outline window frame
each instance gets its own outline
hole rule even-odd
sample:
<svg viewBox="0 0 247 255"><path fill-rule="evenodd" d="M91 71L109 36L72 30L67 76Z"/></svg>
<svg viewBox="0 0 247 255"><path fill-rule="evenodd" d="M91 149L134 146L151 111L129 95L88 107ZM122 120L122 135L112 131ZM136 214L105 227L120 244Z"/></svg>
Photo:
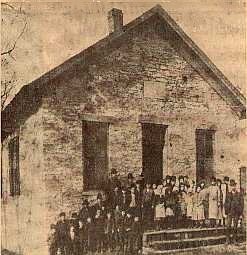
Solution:
<svg viewBox="0 0 247 255"><path fill-rule="evenodd" d="M19 150L19 136L14 136L16 137L11 138L8 144L9 158L9 180L10 196L14 197L20 195L20 177Z"/></svg>

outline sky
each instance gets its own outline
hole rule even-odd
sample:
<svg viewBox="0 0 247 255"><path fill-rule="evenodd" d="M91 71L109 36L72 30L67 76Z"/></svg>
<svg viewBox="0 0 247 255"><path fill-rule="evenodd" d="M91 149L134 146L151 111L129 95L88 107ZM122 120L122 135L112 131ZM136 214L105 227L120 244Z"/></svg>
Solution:
<svg viewBox="0 0 247 255"><path fill-rule="evenodd" d="M245 0L178 0L168 0L160 2L143 2L139 1L131 2L103 2L99 0L95 0L90 2L40 2L10 3L19 9L20 6L25 12L25 20L27 20L27 26L24 34L18 41L13 56L14 58L9 60L13 69L17 75L16 89L14 94L24 85L36 79L40 76L104 37L108 34L107 19L107 13L112 7L122 9L124 16L124 24L128 23L158 3L165 9L180 26L192 39L208 56L222 72L226 75L228 79L246 95L246 30L246 4ZM18 34L23 25L22 21L15 24L11 23L2 26L1 34L3 47L11 35ZM9 13L8 9L2 7L2 16L8 17Z"/></svg>

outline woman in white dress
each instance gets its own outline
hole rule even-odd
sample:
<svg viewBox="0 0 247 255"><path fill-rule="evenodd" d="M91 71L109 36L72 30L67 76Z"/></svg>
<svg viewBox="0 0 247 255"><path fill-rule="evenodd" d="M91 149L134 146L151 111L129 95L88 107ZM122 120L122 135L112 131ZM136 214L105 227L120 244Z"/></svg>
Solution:
<svg viewBox="0 0 247 255"><path fill-rule="evenodd" d="M154 190L155 196L155 215L156 229L159 230L161 229L165 216L164 199L163 194L162 196L162 191L163 185L158 185L158 187Z"/></svg>
<svg viewBox="0 0 247 255"><path fill-rule="evenodd" d="M193 211L193 217L192 217L194 224L195 227L202 227L203 223L205 219L204 208L203 197L201 192L201 188L199 185L196 187L196 191L193 197L194 210Z"/></svg>

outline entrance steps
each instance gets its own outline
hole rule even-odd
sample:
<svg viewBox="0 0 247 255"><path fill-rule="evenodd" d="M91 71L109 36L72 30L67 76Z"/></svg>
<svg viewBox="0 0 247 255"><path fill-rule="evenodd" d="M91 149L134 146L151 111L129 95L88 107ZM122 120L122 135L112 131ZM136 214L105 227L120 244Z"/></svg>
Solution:
<svg viewBox="0 0 247 255"><path fill-rule="evenodd" d="M149 232L145 232L143 236L143 254L163 254L168 253L185 251L202 247L213 245L217 245L222 244L226 242L225 228L221 227L217 228L206 228L184 229L177 229L157 231ZM245 234L243 229L239 229L238 234L239 238L243 240L245 239Z"/></svg>

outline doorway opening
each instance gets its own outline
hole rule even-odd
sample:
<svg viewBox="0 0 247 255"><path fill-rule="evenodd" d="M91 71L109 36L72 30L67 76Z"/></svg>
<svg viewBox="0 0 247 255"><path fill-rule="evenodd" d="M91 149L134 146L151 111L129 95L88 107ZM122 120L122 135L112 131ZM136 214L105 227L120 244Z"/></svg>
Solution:
<svg viewBox="0 0 247 255"><path fill-rule="evenodd" d="M165 135L167 127L163 125L150 123L142 123L142 162L144 178L145 178L146 182L155 183L158 181L163 179L163 164L164 166L163 157L163 152L165 140Z"/></svg>

